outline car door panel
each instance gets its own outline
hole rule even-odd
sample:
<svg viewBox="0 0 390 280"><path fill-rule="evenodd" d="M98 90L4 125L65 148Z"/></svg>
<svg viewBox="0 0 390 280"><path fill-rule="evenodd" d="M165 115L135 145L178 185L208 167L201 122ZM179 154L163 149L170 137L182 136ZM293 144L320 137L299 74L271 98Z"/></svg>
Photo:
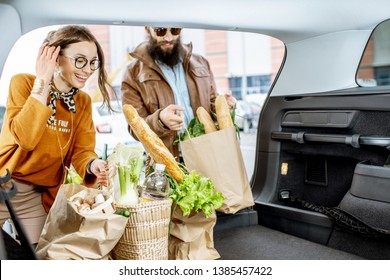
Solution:
<svg viewBox="0 0 390 280"><path fill-rule="evenodd" d="M356 166L362 162L383 168L389 156L390 138L390 96L387 92L357 89L343 92L316 94L292 97L270 97L264 106L258 127L257 158L252 183L260 225L261 224L323 244L328 244L335 231L334 225L325 214L293 206L280 197L282 191L288 191L290 195L308 202L310 204L332 209L340 204L350 192ZM389 220L390 214L385 214L389 203L376 205L381 215L387 216L380 218ZM360 212L364 212L364 204L360 203ZM375 182L365 187L375 188ZM390 251L388 244L385 250Z"/></svg>

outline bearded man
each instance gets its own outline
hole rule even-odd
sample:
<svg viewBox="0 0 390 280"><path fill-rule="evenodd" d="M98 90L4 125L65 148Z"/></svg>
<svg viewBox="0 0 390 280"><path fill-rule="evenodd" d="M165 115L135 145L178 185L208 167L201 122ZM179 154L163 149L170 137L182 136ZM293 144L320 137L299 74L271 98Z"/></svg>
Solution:
<svg viewBox="0 0 390 280"><path fill-rule="evenodd" d="M133 58L126 70L121 86L122 100L123 105L131 104L150 127L160 138L178 161L182 161L179 154L180 146L172 144L179 133L186 127L196 114L197 108L201 106L210 112L215 112L214 107L217 91L213 75L208 62L205 58L197 54L192 53L192 44L183 44L180 39L181 28L174 28L152 27L146 26L147 40L139 45L130 54ZM215 211L212 217L206 219L202 212L183 219L180 207L175 207L172 216L172 222L169 243L169 259L188 259L192 256L213 256L217 257L211 244L213 228L216 222L216 216ZM194 232L190 236L197 235L194 240L187 242L188 235L182 236L183 226L187 227L187 231ZM226 95L229 105L234 106L235 100L230 93ZM187 256L183 255L181 247L186 248ZM198 226L207 232L199 234ZM194 242L194 246L188 246L190 242ZM204 218L204 222L198 222Z"/></svg>
<svg viewBox="0 0 390 280"><path fill-rule="evenodd" d="M213 106L217 94L217 90L212 72L208 61L199 54L192 53L192 44L182 44L180 36L181 28L170 28L146 26L147 40L140 44L130 55L134 58L128 66L121 84L122 104L131 104L145 120L150 127L161 139L177 160L179 161L179 145L172 145L179 132L183 131L196 114L197 107L203 106L208 112L215 111ZM229 106L233 107L236 101L229 91L226 96Z"/></svg>

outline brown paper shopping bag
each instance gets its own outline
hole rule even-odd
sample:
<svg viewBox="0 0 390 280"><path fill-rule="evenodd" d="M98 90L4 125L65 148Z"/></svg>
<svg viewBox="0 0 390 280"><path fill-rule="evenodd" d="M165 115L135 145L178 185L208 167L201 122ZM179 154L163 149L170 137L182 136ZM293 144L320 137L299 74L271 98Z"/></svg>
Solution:
<svg viewBox="0 0 390 280"><path fill-rule="evenodd" d="M68 200L72 197L79 193L85 192L88 188L82 185L70 184L65 184L60 187L56 198L47 218L40 238L36 250L37 256L41 259L68 260L76 260L87 259L91 260L100 259L108 259L109 253L115 246L120 239L125 229L128 219L111 211L106 213L100 211L105 205L100 206L97 210L93 209L88 213L79 213L76 206ZM103 192L96 189L88 189L90 191Z"/></svg>
<svg viewBox="0 0 390 280"><path fill-rule="evenodd" d="M187 216L183 216L183 213L179 206L173 206L170 234L168 247L169 259L172 260L212 260L220 258L220 255L214 247L213 232L216 221L216 215L214 210L213 214L207 219L202 211L198 212L193 211Z"/></svg>
<svg viewBox="0 0 390 280"><path fill-rule="evenodd" d="M204 176L209 177L216 187L216 190L223 194L225 201L223 206L216 210L227 214L233 214L240 210L254 205L253 197L245 167L241 151L236 135L235 128L228 128L207 134L184 141L180 143L183 157L186 167L190 171L195 170Z"/></svg>

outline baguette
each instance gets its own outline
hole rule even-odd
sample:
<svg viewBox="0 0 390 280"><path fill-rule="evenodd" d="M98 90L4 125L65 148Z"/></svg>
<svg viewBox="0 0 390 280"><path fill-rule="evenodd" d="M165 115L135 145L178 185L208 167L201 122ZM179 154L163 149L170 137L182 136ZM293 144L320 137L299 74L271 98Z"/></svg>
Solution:
<svg viewBox="0 0 390 280"><path fill-rule="evenodd" d="M229 107L225 98L223 95L220 95L216 97L215 103L217 119L220 131L221 130L227 128L234 127L230 112Z"/></svg>
<svg viewBox="0 0 390 280"><path fill-rule="evenodd" d="M205 132L206 134L211 133L217 131L217 129L214 122L211 117L211 116L206 110L204 107L200 106L196 111L196 114L199 120L199 122L203 124L204 126Z"/></svg>
<svg viewBox="0 0 390 280"><path fill-rule="evenodd" d="M127 121L137 137L144 147L147 152L157 163L164 164L168 173L175 179L178 183L182 181L184 174L173 156L163 142L153 130L149 126L142 117L139 116L135 108L132 105L126 104L123 107L123 112Z"/></svg>

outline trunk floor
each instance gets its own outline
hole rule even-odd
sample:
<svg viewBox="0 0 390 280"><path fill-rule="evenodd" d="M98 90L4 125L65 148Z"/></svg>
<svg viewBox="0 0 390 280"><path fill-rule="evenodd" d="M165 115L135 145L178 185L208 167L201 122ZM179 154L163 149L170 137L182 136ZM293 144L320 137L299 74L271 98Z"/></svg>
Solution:
<svg viewBox="0 0 390 280"><path fill-rule="evenodd" d="M252 225L217 231L214 232L214 247L221 256L220 260L349 260L364 259L364 258L328 247L287 234L259 225Z"/></svg>

